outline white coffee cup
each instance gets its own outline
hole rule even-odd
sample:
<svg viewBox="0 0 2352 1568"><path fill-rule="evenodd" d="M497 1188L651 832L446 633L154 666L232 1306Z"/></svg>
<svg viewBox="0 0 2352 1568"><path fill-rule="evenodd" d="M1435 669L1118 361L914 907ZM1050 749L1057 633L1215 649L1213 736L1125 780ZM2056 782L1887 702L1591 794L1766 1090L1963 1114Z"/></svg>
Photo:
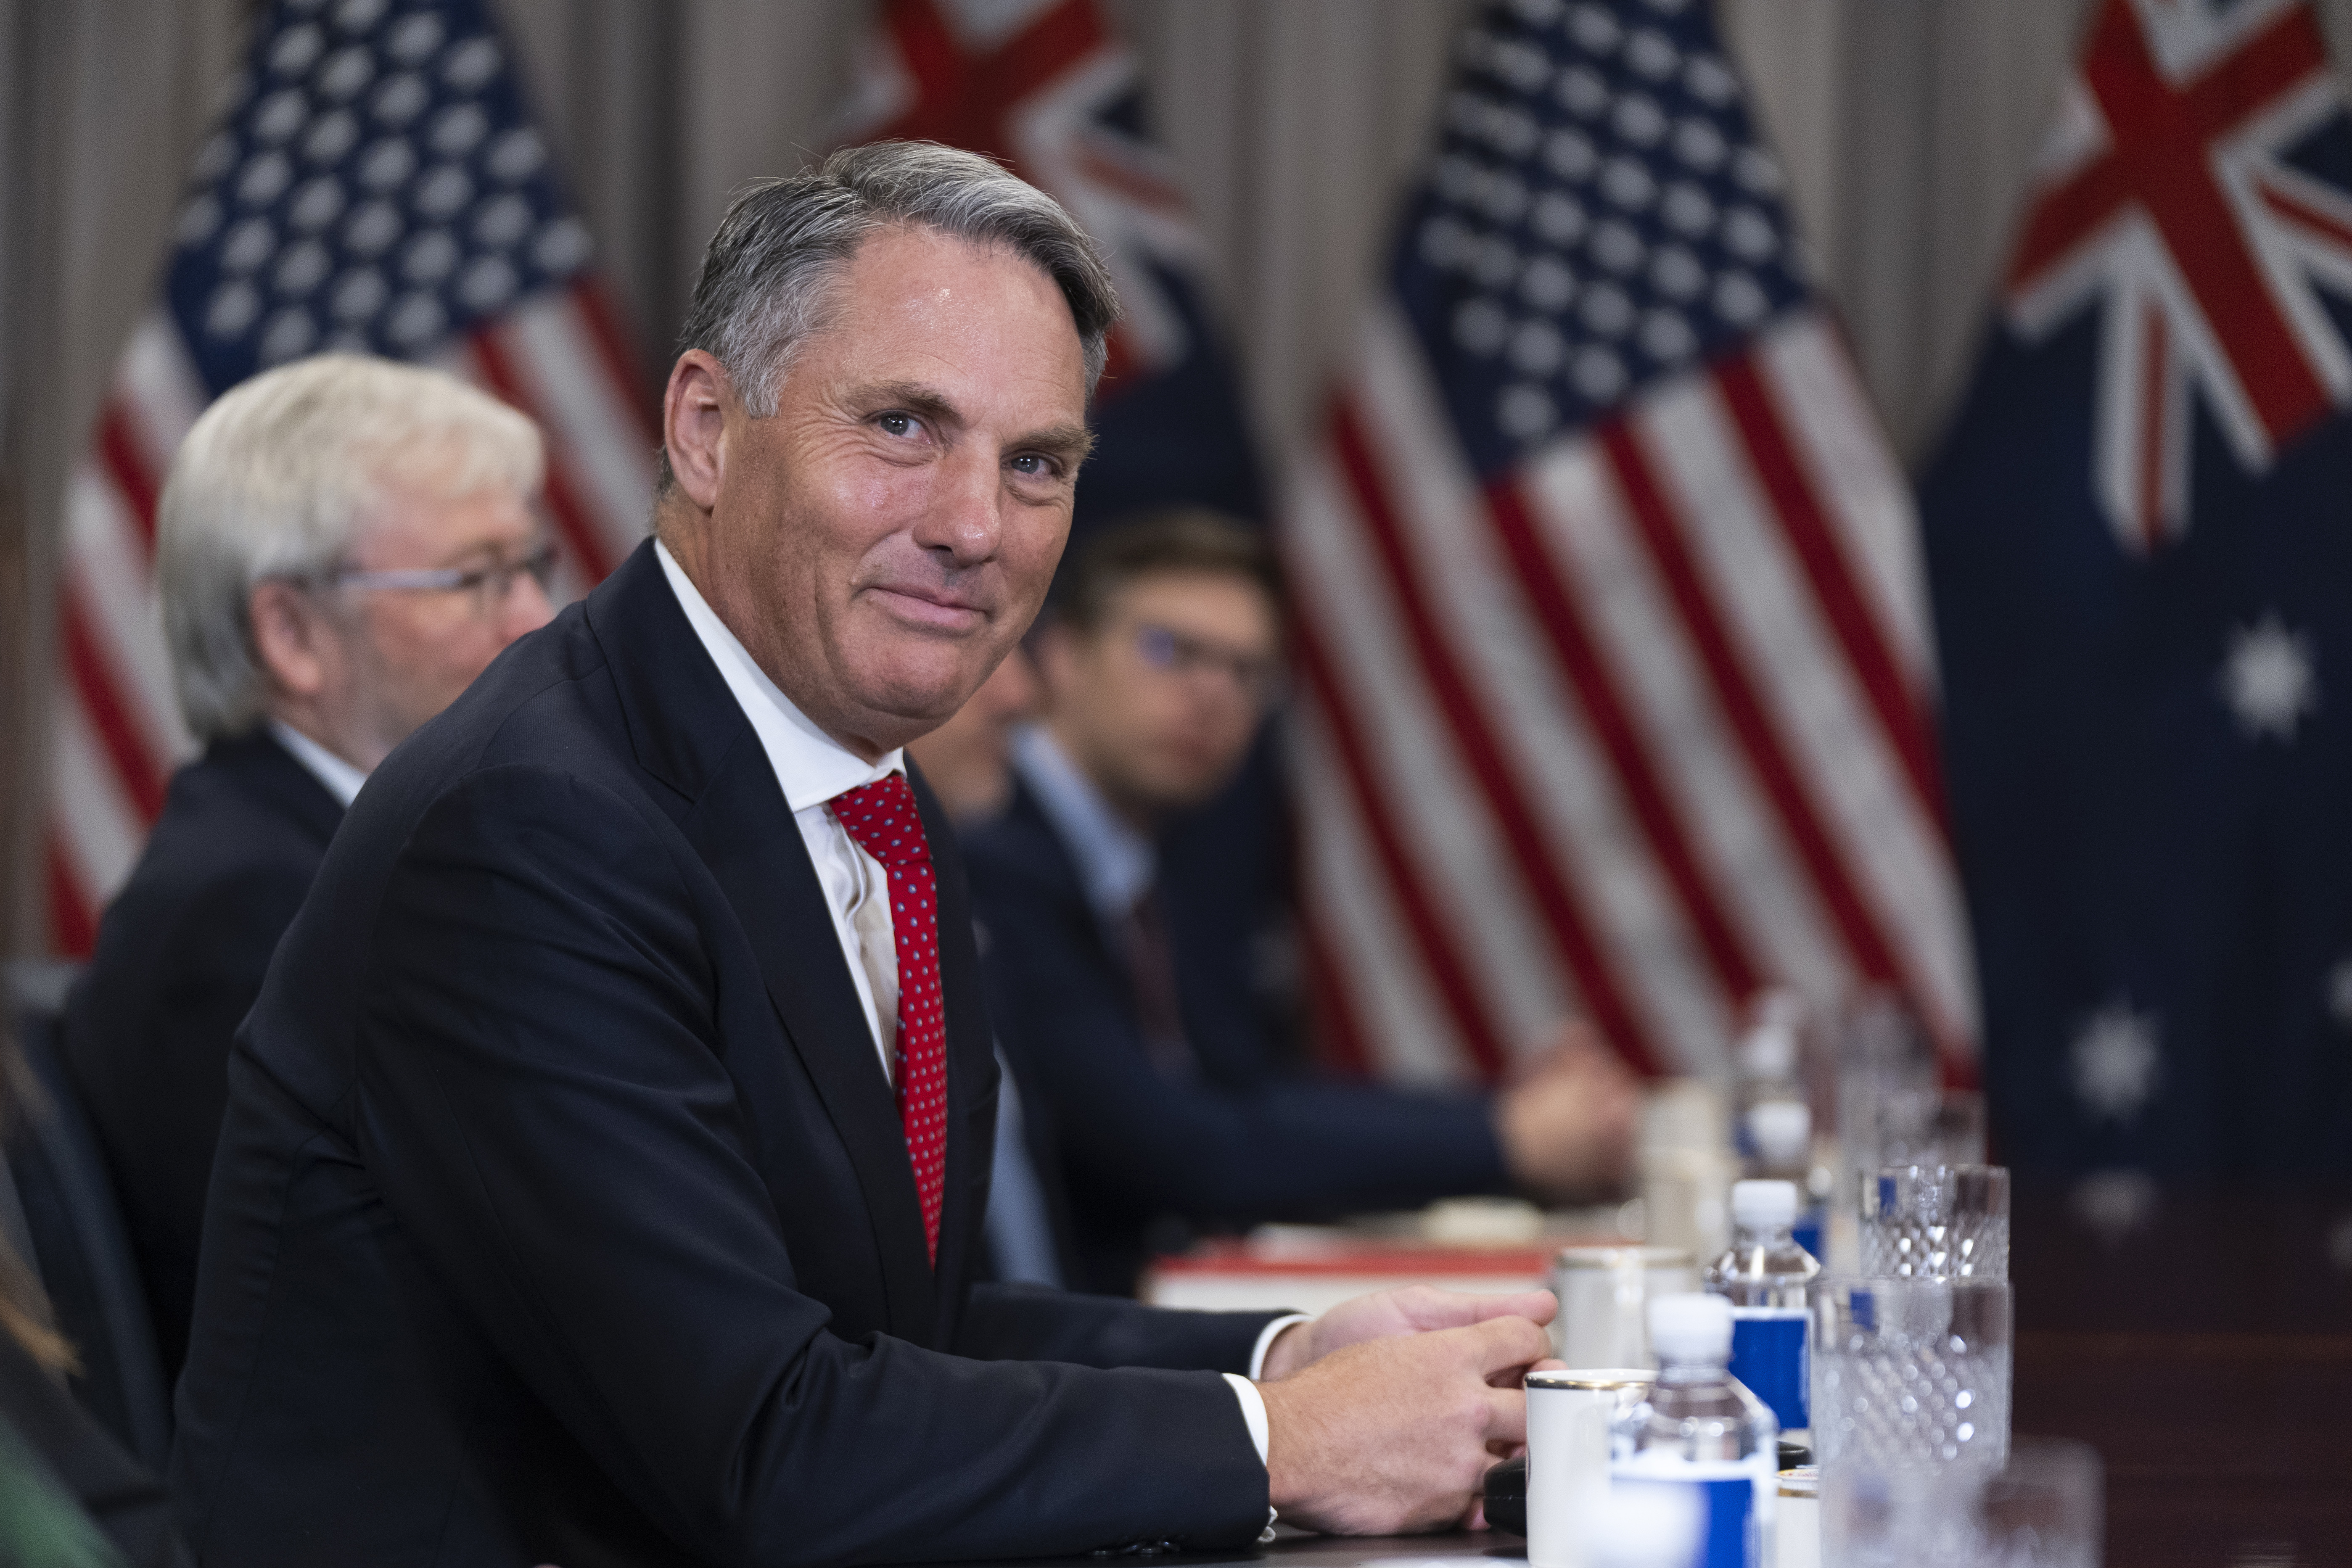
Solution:
<svg viewBox="0 0 2352 1568"><path fill-rule="evenodd" d="M1611 1427L1619 1415L1645 1397L1655 1374L1644 1368L1612 1367L1529 1372L1526 1379L1528 1454L1526 1500L1528 1553L1531 1568L1586 1568L1583 1531L1610 1486Z"/></svg>

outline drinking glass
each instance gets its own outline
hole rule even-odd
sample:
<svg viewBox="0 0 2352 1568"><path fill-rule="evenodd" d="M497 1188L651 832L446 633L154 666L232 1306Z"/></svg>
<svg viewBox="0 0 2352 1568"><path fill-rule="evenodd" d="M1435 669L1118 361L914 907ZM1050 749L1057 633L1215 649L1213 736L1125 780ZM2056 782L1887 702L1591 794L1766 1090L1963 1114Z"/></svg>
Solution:
<svg viewBox="0 0 2352 1568"><path fill-rule="evenodd" d="M2029 1438L2017 1441L2007 1467L1993 1472L1971 1465L1876 1470L1848 1463L1822 1481L1821 1568L2100 1568L2102 1534L2101 1471L2096 1455L2080 1443Z"/></svg>
<svg viewBox="0 0 2352 1568"><path fill-rule="evenodd" d="M1814 1281L1811 1387L1814 1446L1826 1484L1831 1472L1850 1460L1877 1471L1961 1466L1996 1470L2008 1456L2012 1367L2012 1295L2008 1281L1975 1278L1937 1279L1823 1277Z"/></svg>
<svg viewBox="0 0 2352 1568"><path fill-rule="evenodd" d="M1978 1165L1910 1165L1885 1166L1863 1175L1858 1184L1862 1272L1867 1275L1893 1278L2007 1278L2010 1230L2010 1175L2005 1167Z"/></svg>

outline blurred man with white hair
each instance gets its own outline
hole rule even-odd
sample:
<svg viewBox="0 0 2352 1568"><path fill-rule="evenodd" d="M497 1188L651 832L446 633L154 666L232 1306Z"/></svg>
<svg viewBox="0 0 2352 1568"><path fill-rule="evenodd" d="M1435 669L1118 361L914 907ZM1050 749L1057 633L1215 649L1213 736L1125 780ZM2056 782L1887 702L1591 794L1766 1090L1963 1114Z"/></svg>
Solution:
<svg viewBox="0 0 2352 1568"><path fill-rule="evenodd" d="M342 353L301 361L249 380L212 404L178 449L158 507L158 571L177 698L204 754L179 772L136 869L100 922L95 960L70 999L68 1061L106 1149L152 1310L167 1379L184 1356L205 1195L226 1094L226 1064L234 1031L256 998L275 946L307 894L341 816L369 773L411 732L454 700L508 643L551 618L545 586L552 554L531 509L545 466L540 433L527 417L443 372Z"/></svg>

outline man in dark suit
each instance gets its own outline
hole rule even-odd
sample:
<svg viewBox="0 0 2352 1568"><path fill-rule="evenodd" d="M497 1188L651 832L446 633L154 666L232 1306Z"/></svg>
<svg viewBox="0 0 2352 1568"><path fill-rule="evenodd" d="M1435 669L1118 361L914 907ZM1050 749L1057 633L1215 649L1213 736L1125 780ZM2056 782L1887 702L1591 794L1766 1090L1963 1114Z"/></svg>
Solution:
<svg viewBox="0 0 2352 1568"><path fill-rule="evenodd" d="M231 1036L258 994L268 960L307 893L337 824L369 769L423 720L447 705L509 642L549 620L542 543L530 508L543 467L540 434L524 416L441 372L349 355L324 355L243 382L206 410L176 455L158 507L159 576L181 712L205 751L177 773L139 862L101 920L93 962L69 998L66 1059L104 1148L152 1308L165 1378L175 1376L184 1355L205 1187L221 1120Z"/></svg>
<svg viewBox="0 0 2352 1568"><path fill-rule="evenodd" d="M1622 1177L1630 1155L1634 1104L1631 1081L1581 1026L1570 1026L1521 1082L1496 1095L1405 1091L1289 1071L1237 961L1251 911L1163 911L1155 837L1175 815L1201 805L1234 779L1261 723L1278 668L1277 597L1267 550L1256 534L1206 514L1176 512L1105 530L1077 553L1036 644L1044 694L1041 721L1014 737L1011 798L997 819L965 833L1000 1037L1020 1081L1031 1144L1058 1159L1084 1284L1126 1293L1166 1217L1224 1226L1411 1207L1449 1196L1521 1191L1543 1197L1601 1192Z"/></svg>
<svg viewBox="0 0 2352 1568"><path fill-rule="evenodd" d="M657 536L583 602L515 648L380 768L349 816L236 1042L172 1476L198 1555L219 1563L848 1563L1067 1552L1139 1542L1237 1543L1265 1526L1270 1504L1305 1524L1378 1530L1442 1523L1469 1511L1492 1446L1518 1441L1525 1413L1515 1374L1541 1355L1549 1297L1375 1297L1312 1320L1181 1313L968 1280L986 1199L995 1084L954 838L899 749L959 708L1028 625L1059 551L1114 302L1100 256L1056 205L984 159L923 145L880 144L747 192L713 238L667 392Z"/></svg>

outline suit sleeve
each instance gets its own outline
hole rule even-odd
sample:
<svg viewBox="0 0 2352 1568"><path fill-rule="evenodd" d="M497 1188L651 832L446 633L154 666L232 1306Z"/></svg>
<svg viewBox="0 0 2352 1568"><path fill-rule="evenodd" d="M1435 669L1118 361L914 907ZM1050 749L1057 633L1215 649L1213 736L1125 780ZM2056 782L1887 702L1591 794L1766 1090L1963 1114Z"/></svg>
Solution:
<svg viewBox="0 0 2352 1568"><path fill-rule="evenodd" d="M1001 858L973 856L979 914L988 928L992 1002L1007 1051L1027 1069L1023 1082L1052 1099L1064 1150L1082 1179L1132 1207L1213 1219L1314 1218L1351 1211L1411 1207L1442 1197L1509 1190L1486 1097L1267 1075L1231 1087L1206 1077L1174 1081L1155 1068L1139 1033L1124 975L1110 961L1087 907Z"/></svg>
<svg viewBox="0 0 2352 1568"><path fill-rule="evenodd" d="M1099 1367L1149 1367L1247 1375L1251 1354L1265 1326L1284 1313L1265 1312L1196 1312L1149 1307L1126 1299L1061 1291L1041 1286L1001 1281L976 1285L969 1295L957 1350L982 1358L1058 1361Z"/></svg>
<svg viewBox="0 0 2352 1568"><path fill-rule="evenodd" d="M356 1117L361 1148L393 1215L508 1362L634 1501L699 1558L720 1563L841 1563L1068 1552L1160 1536L1202 1545L1246 1540L1265 1520L1265 1479L1231 1389L1213 1374L963 1360L883 1336L849 1343L830 1332L824 1305L800 1291L717 1038L707 931L724 915L680 838L607 792L542 769L512 768L475 775L425 813L388 882L361 1001Z"/></svg>

